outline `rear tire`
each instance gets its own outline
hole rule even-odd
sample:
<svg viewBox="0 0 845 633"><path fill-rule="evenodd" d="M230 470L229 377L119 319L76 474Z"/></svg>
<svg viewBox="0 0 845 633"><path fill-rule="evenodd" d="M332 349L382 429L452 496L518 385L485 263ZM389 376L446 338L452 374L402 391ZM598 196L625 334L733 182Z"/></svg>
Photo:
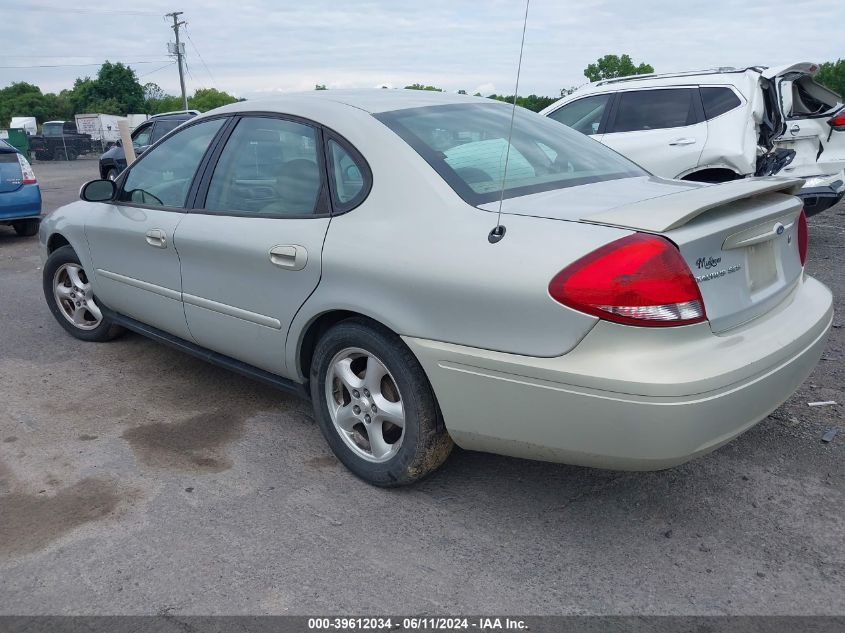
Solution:
<svg viewBox="0 0 845 633"><path fill-rule="evenodd" d="M75 252L71 246L67 245L55 250L48 258L43 270L43 292L51 312L61 326L74 337L87 342L106 342L119 336L125 331L101 311L94 295L90 281Z"/></svg>
<svg viewBox="0 0 845 633"><path fill-rule="evenodd" d="M331 449L341 462L358 477L375 486L392 487L411 484L438 469L452 451L453 443L445 428L433 390L420 364L398 335L364 318L353 318L335 325L318 341L312 360L310 381L315 417Z"/></svg>
<svg viewBox="0 0 845 633"><path fill-rule="evenodd" d="M104 179L110 180L112 181L116 180L117 176L118 176L118 172L116 168L111 167L106 170L104 175Z"/></svg>
<svg viewBox="0 0 845 633"><path fill-rule="evenodd" d="M23 221L15 222L11 224L18 236L25 237L31 237L37 234L40 226L40 220L25 220Z"/></svg>

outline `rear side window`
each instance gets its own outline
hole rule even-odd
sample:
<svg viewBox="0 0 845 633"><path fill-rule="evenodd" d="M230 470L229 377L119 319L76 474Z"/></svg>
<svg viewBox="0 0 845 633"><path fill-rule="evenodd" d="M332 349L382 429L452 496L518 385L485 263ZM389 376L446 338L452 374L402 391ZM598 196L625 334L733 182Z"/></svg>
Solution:
<svg viewBox="0 0 845 633"><path fill-rule="evenodd" d="M727 112L739 106L741 101L733 91L725 87L701 87L700 90L706 119L709 120Z"/></svg>
<svg viewBox="0 0 845 633"><path fill-rule="evenodd" d="M156 122L152 134L150 144L156 142L168 133L180 125L184 121L176 120L165 120Z"/></svg>
<svg viewBox="0 0 845 633"><path fill-rule="evenodd" d="M317 147L318 134L316 128L294 121L261 117L250 117L241 120L228 140L216 166L209 185L205 207L211 210L255 214L298 216L313 214L322 188L322 160Z"/></svg>
<svg viewBox="0 0 845 633"><path fill-rule="evenodd" d="M603 94L586 97L569 103L548 115L549 117L566 125L584 134L591 135L597 133L603 116L610 98L611 94Z"/></svg>
<svg viewBox="0 0 845 633"><path fill-rule="evenodd" d="M354 207L366 196L369 172L365 165L361 162L339 143L333 139L328 141L328 151L331 176L334 190L333 194L335 205L340 211L345 211Z"/></svg>
<svg viewBox="0 0 845 633"><path fill-rule="evenodd" d="M693 105L693 89L662 89L624 92L620 93L618 105L612 132L642 131L686 126L695 122L695 111Z"/></svg>

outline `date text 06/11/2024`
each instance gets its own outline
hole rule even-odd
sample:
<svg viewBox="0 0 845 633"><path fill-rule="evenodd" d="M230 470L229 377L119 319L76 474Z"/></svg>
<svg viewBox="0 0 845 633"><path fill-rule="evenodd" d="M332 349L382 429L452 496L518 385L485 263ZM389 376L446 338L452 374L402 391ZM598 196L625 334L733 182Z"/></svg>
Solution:
<svg viewBox="0 0 845 633"><path fill-rule="evenodd" d="M527 627L523 620L517 619L494 617L480 617L476 618L458 617L432 617L404 617L400 618L384 617L324 617L308 618L308 630L359 631L376 630L397 630L401 621L401 630L471 630L484 631L507 630L523 630Z"/></svg>

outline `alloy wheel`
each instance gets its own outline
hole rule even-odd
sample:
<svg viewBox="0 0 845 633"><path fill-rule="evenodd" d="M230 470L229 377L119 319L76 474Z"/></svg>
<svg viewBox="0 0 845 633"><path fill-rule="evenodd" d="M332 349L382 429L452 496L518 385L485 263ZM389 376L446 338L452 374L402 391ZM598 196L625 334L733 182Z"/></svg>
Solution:
<svg viewBox="0 0 845 633"><path fill-rule="evenodd" d="M398 452L404 437L405 415L403 402L396 382L382 361L370 353L360 348L346 348L335 355L329 364L325 387L330 416L338 433L348 447L357 455L368 461L381 463L389 460Z"/></svg>
<svg viewBox="0 0 845 633"><path fill-rule="evenodd" d="M57 269L53 279L53 292L56 303L65 319L75 327L84 330L92 330L99 326L103 318L102 312L94 301L93 289L84 270L80 265L72 263L65 263Z"/></svg>

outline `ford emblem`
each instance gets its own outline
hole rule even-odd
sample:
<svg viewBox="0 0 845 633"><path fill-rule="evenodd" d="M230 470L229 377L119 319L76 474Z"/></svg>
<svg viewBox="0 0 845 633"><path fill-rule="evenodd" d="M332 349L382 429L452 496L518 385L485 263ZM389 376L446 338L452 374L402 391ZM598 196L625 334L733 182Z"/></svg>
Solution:
<svg viewBox="0 0 845 633"><path fill-rule="evenodd" d="M785 229L784 225L781 223L776 223L775 227L774 228L777 235L782 235Z"/></svg>

